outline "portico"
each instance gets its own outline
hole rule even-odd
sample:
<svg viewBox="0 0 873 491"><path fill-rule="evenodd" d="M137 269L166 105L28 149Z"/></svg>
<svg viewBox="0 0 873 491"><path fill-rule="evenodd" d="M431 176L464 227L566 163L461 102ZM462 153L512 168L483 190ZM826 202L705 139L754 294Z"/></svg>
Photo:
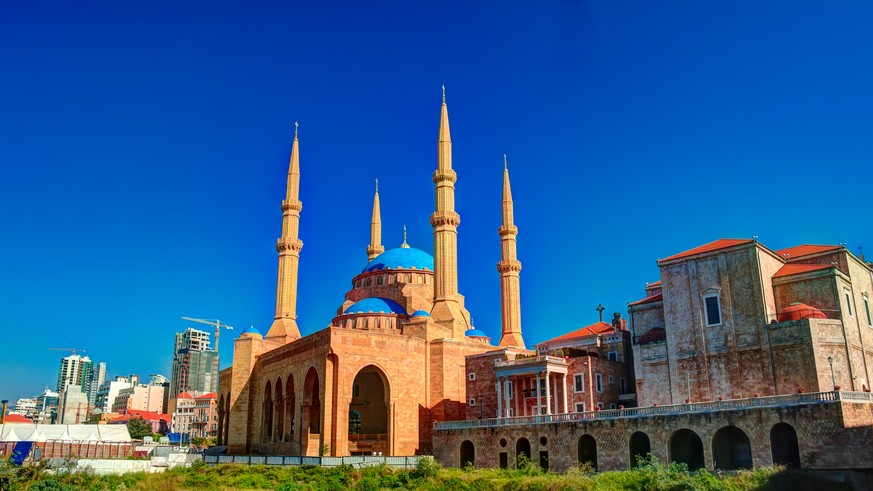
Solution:
<svg viewBox="0 0 873 491"><path fill-rule="evenodd" d="M567 382L568 364L563 358L544 355L536 355L528 357L495 361L495 371L497 382L497 418L505 417L560 414L568 412L568 401Z"/></svg>

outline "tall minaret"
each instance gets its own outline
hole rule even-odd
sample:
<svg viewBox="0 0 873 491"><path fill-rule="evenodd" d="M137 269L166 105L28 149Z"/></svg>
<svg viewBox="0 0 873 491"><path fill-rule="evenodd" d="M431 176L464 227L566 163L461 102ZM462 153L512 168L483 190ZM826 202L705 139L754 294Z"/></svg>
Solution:
<svg viewBox="0 0 873 491"><path fill-rule="evenodd" d="M435 211L431 217L431 223L434 230L434 303L431 313L432 318L439 324L452 330L452 336L457 339L465 339L464 334L469 327L467 319L463 312L458 287L457 264L457 228L460 222L460 216L455 210L454 187L457 177L452 167L452 150L447 107L445 97L445 87L443 86L441 113L438 147L438 167L433 176L433 181L436 185L436 196Z"/></svg>
<svg viewBox="0 0 873 491"><path fill-rule="evenodd" d="M303 244L299 237L299 221L302 203L299 199L300 170L299 165L298 134L298 125L295 121L295 132L291 152L286 192L286 198L282 203L283 216L282 227L282 237L278 239L276 246L279 254L279 261L277 287L276 308L274 321L267 334L267 338L285 343L301 338L296 319L296 308L298 269L299 257Z"/></svg>
<svg viewBox="0 0 873 491"><path fill-rule="evenodd" d="M384 251L384 247L381 243L381 224L380 203L378 189L378 179L376 179L376 186L373 204L373 208L371 222L371 234L370 243L367 249L368 260L372 260Z"/></svg>
<svg viewBox="0 0 873 491"><path fill-rule="evenodd" d="M519 274L522 267L521 262L517 260L516 239L518 230L514 223L514 215L509 174L506 161L506 155L504 154L503 198L502 203L502 225L499 229L502 250L501 260L496 266L500 274L502 314L502 332L499 346L504 347L510 346L524 348L524 342L522 338L520 308L520 287Z"/></svg>

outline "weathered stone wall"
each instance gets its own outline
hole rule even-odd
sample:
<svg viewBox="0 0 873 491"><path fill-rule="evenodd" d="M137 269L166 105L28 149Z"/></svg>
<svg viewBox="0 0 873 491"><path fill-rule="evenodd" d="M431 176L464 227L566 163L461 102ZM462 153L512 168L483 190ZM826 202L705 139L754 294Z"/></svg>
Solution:
<svg viewBox="0 0 873 491"><path fill-rule="evenodd" d="M436 431L434 437L435 458L444 466L460 467L460 448L463 441L471 441L475 451L475 467L500 467L500 452L507 453L509 465L514 465L517 443L523 438L529 442L533 461L539 461L539 452L547 452L550 469L561 472L579 464L579 443L582 436L589 435L596 441L597 470L621 470L631 467L630 437L637 431L648 436L653 456L667 463L671 458L671 438L678 430L691 429L702 439L705 468L715 470L713 443L717 431L726 427L737 427L749 438L753 466L767 465L773 463L770 432L777 423L786 422L796 431L801 462L807 467L819 469L868 469L873 467L873 455L866 451L859 451L873 446L873 405L866 403L831 402L801 406L722 411L603 420L585 420L576 422Z"/></svg>

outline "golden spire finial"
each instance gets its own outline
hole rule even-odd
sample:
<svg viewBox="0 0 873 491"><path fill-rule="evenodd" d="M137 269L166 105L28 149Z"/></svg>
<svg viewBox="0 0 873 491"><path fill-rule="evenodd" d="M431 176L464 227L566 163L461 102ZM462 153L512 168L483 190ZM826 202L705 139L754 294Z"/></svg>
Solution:
<svg viewBox="0 0 873 491"><path fill-rule="evenodd" d="M442 103L445 104L446 102L446 95L445 86L446 85L442 84Z"/></svg>
<svg viewBox="0 0 873 491"><path fill-rule="evenodd" d="M403 248L410 248L409 244L407 242L407 231L406 226L404 223L403 230L403 236L404 238L403 242L400 247Z"/></svg>
<svg viewBox="0 0 873 491"><path fill-rule="evenodd" d="M298 137L298 129L299 125L298 121L295 121L294 124L295 128L294 139L296 140Z"/></svg>
<svg viewBox="0 0 873 491"><path fill-rule="evenodd" d="M504 158L504 170L507 170L507 154L505 153L503 154Z"/></svg>
<svg viewBox="0 0 873 491"><path fill-rule="evenodd" d="M378 193L378 188L379 182L377 177L375 180L375 191L377 195Z"/></svg>

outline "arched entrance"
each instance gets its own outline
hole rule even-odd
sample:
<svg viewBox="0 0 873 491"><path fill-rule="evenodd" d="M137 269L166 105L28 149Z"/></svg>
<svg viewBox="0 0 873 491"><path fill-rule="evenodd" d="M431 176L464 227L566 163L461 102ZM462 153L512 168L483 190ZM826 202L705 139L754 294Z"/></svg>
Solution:
<svg viewBox="0 0 873 491"><path fill-rule="evenodd" d="M351 399L349 406L349 433L348 437L349 453L353 455L369 455L375 452L380 452L384 455L390 455L389 412L390 386L386 376L379 368L372 365L368 365L359 371L353 381ZM353 417L358 420L353 424Z"/></svg>
<svg viewBox="0 0 873 491"><path fill-rule="evenodd" d="M274 420L273 441L278 442L284 441L284 407L285 403L281 378L278 378L275 383L274 410Z"/></svg>
<svg viewBox="0 0 873 491"><path fill-rule="evenodd" d="M460 467L463 468L468 465L473 466L475 465L475 451L473 443L468 440L462 442L460 449Z"/></svg>
<svg viewBox="0 0 873 491"><path fill-rule="evenodd" d="M796 431L792 426L781 421L772 427L770 433L770 440L773 464L786 466L790 468L800 468L801 465L800 460L799 448Z"/></svg>
<svg viewBox="0 0 873 491"><path fill-rule="evenodd" d="M270 441L272 437L272 427L273 411L271 383L268 381L265 386L262 411L261 428L261 442L265 443Z"/></svg>
<svg viewBox="0 0 873 491"><path fill-rule="evenodd" d="M304 384L302 420L303 419L302 431L300 433L301 443L300 441L301 454L308 456L317 456L321 454L320 441L321 405L320 394L320 383L317 370L312 366L307 373Z"/></svg>
<svg viewBox="0 0 873 491"><path fill-rule="evenodd" d="M294 435L295 429L294 427L296 415L296 397L295 386L293 376L289 374L286 381L285 400L284 422L285 434L285 441L294 442Z"/></svg>
<svg viewBox="0 0 873 491"><path fill-rule="evenodd" d="M629 444L630 456L630 468L636 467L641 459L647 459L651 451L651 446L649 437L644 432L636 432L631 435Z"/></svg>
<svg viewBox="0 0 873 491"><path fill-rule="evenodd" d="M521 456L524 455L524 461L530 462L531 454L530 442L525 438L520 438L516 444L516 467L518 467Z"/></svg>
<svg viewBox="0 0 873 491"><path fill-rule="evenodd" d="M728 426L720 429L714 434L712 444L713 450L714 468L720 470L752 469L752 458L750 441L745 432L734 426Z"/></svg>
<svg viewBox="0 0 873 491"><path fill-rule="evenodd" d="M595 471L597 468L597 448L595 439L590 435L587 434L580 437L578 444L578 460L579 464L584 464L589 463Z"/></svg>
<svg viewBox="0 0 873 491"><path fill-rule="evenodd" d="M688 467L688 471L695 471L705 467L702 442L699 436L691 430L687 429L681 429L673 434L670 440L669 447L670 451L669 456L671 462L685 463Z"/></svg>

